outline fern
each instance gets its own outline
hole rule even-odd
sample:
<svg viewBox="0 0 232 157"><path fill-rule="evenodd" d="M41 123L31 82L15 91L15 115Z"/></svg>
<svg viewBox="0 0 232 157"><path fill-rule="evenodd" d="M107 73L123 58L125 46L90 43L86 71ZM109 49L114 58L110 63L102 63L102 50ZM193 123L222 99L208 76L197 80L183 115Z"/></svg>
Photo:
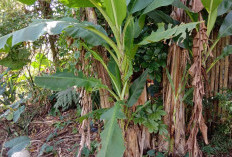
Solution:
<svg viewBox="0 0 232 157"><path fill-rule="evenodd" d="M61 91L56 94L57 101L54 106L57 110L60 106L62 109L63 110L65 110L69 108L72 104L73 103L78 104L79 100L79 96L74 88L69 88L66 90Z"/></svg>

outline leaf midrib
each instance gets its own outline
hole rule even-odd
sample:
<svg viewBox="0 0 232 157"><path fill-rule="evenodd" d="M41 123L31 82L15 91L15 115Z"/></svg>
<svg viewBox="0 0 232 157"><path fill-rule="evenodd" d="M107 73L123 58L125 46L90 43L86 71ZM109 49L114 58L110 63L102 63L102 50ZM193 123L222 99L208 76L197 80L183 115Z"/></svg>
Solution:
<svg viewBox="0 0 232 157"><path fill-rule="evenodd" d="M106 155L109 145L108 143L110 143L110 138L111 140L112 134L114 129L113 128L114 122L115 124L117 109L117 105L115 105L115 108L111 119L112 121L112 123L110 123L110 127L108 132L106 140L107 142L106 141L106 146L104 156L106 157Z"/></svg>
<svg viewBox="0 0 232 157"><path fill-rule="evenodd" d="M210 24L209 23L211 20L211 15L213 11L212 12L212 8L214 0L211 0L209 11L209 18L208 19L207 26L208 28ZM209 35L208 32L207 34ZM208 31L208 30L207 29L207 31Z"/></svg>
<svg viewBox="0 0 232 157"><path fill-rule="evenodd" d="M75 77L62 77L48 76L43 76L41 77L36 77L38 78L42 78L55 79L68 79L81 80L88 82L99 83L96 81L90 80L85 78Z"/></svg>
<svg viewBox="0 0 232 157"><path fill-rule="evenodd" d="M116 10L114 2L116 0L110 0L111 2L111 6L113 11L113 15L114 17L115 23L118 29L119 24L118 26L117 16L116 11Z"/></svg>

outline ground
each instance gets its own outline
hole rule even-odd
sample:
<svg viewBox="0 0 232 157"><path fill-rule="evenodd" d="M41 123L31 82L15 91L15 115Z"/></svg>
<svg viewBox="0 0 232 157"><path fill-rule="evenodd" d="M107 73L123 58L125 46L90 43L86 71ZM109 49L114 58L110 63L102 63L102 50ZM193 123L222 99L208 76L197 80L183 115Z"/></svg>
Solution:
<svg viewBox="0 0 232 157"><path fill-rule="evenodd" d="M6 156L7 150L2 148L3 143L17 136L17 134L24 135L27 133L31 140L31 145L28 147L32 157L37 157L43 145L46 143L49 146L44 150L49 153L45 153L41 156L46 157L60 156L65 157L74 157L78 149L78 145L80 141L80 136L78 133L79 124L76 121L76 111L77 110L73 109L62 113L61 115L53 116L46 114L40 114L35 116L30 122L28 126L25 126L25 122L23 125L12 125L12 122L5 120L0 120L0 150L2 150L3 156ZM94 132L93 135L94 138Z"/></svg>
<svg viewBox="0 0 232 157"><path fill-rule="evenodd" d="M24 114L21 118L17 124L13 124L11 121L3 120L0 121L0 153L5 157L8 149L2 148L3 144L7 141L19 135L23 136L28 135L31 140L31 144L28 148L31 154L31 157L36 157L41 153L39 152L44 152L42 157L74 157L77 152L80 141L80 135L78 132L79 128L79 124L77 120L76 109L71 109L65 112L61 112L55 116L50 115L49 106L45 106L42 108L33 106L31 107L27 107L31 109L26 110ZM99 136L95 127L90 130L92 131L91 134L92 141L99 140ZM210 157L232 157L232 150L230 153L215 155L207 156ZM94 157L95 152L84 152L86 153L90 153L89 157ZM96 149L96 145L93 147Z"/></svg>

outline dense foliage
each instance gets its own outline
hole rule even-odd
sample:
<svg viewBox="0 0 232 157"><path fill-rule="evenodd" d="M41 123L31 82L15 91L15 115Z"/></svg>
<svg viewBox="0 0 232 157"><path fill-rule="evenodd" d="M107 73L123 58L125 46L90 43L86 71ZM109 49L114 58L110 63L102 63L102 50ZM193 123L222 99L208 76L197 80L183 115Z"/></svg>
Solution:
<svg viewBox="0 0 232 157"><path fill-rule="evenodd" d="M70 148L78 156L87 156L93 154L99 157L108 157L133 156L131 154L151 156L177 155L178 146L174 143L183 138L186 144L183 156L188 153L192 156L202 156L201 150L207 154L229 153L231 144L231 116L232 110L231 99L231 89L225 89L212 96L209 86L211 80L206 79L210 72L221 60L226 59L232 54L232 46L226 38L232 36L232 4L230 0L195 0L191 1L177 0L166 0L160 1L152 0L39 0L4 0L0 5L0 69L1 73L0 96L0 120L10 124L8 136L17 137L1 145L3 151L6 147L8 156L31 146L28 129L34 118L43 116L42 111L46 115L57 117L54 125L56 129L43 141L38 156L48 153L56 154L58 142L52 145L47 144L54 138L59 136L58 132L63 130L71 124L80 125L78 130L76 126L71 131L75 134L80 134L82 139ZM178 138L178 130L175 126L180 118L175 115L180 113L187 116L183 120L184 124L189 124L187 136ZM185 58L171 58L175 55L170 54L173 45L185 52ZM62 114L71 111L73 108L75 112L74 116L66 121ZM222 115L218 116L216 112L210 115L210 111L215 111L214 104L220 108ZM214 58L210 58L219 46L224 49ZM90 132L97 132L97 138L90 143ZM180 69L184 67L184 72L175 77L175 68ZM24 131L11 133L14 126L18 126ZM220 138L224 132L228 138L226 145ZM177 104L185 103L186 110L182 111ZM185 17L178 17L175 9L183 13ZM222 78L229 79L221 67ZM167 144L163 150L158 148L162 142ZM149 138L149 147L144 144L146 138ZM179 82L174 82L173 77L181 78ZM165 96L170 91L171 95L166 101ZM199 128L203 134L197 137ZM197 138L200 142L201 151L198 147ZM215 38L214 29L219 31ZM171 107L164 105L168 100ZM208 145L208 132L211 143ZM165 91L166 87L170 87L169 91ZM222 45L224 37L226 44ZM134 147L139 146L139 151ZM207 132L207 126L211 129ZM171 64L175 65L170 68Z"/></svg>

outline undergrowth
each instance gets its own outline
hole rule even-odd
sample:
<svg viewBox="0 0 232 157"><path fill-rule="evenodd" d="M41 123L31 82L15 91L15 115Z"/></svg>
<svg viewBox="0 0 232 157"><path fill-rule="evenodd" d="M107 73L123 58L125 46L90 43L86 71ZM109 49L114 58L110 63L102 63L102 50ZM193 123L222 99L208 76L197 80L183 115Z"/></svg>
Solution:
<svg viewBox="0 0 232 157"><path fill-rule="evenodd" d="M226 134L227 127L224 123L223 125L218 125L216 129L216 130L212 136L212 138L210 140L210 144L208 145L206 145L203 143L200 144L203 152L208 155L215 155L224 154L224 153L228 154L232 148L232 141L231 136L230 134Z"/></svg>

